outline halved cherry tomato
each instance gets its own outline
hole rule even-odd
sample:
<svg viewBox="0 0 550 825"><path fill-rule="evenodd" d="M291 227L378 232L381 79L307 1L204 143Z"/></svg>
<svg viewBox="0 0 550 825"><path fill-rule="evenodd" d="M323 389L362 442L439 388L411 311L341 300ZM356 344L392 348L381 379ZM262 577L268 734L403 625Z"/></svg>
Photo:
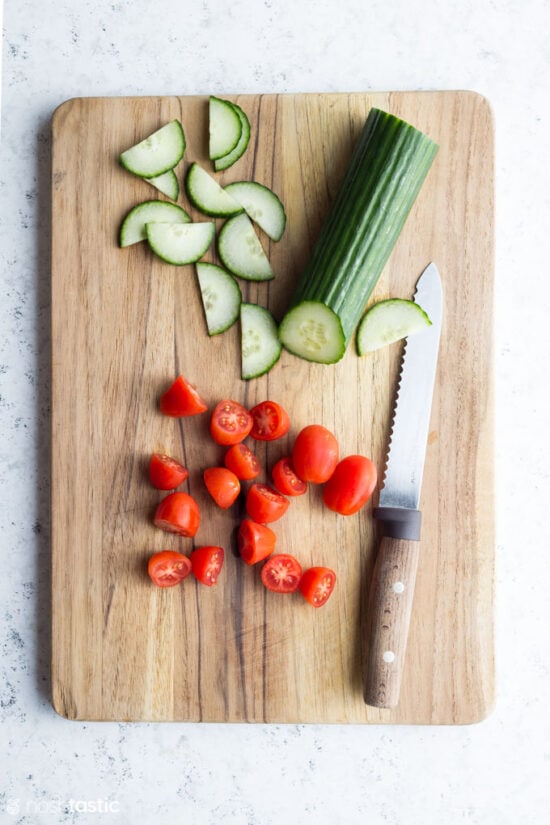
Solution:
<svg viewBox="0 0 550 825"><path fill-rule="evenodd" d="M191 562L188 557L178 552L170 550L167 550L158 552L151 556L148 562L148 573L153 582L160 587L170 587L178 584L190 574L191 570Z"/></svg>
<svg viewBox="0 0 550 825"><path fill-rule="evenodd" d="M218 506L223 509L227 509L234 503L240 492L240 482L236 475L230 470L224 467L212 467L205 470L203 474L204 481L208 491Z"/></svg>
<svg viewBox="0 0 550 825"><path fill-rule="evenodd" d="M194 576L205 585L211 586L216 583L224 561L224 551L222 547L216 546L201 546L192 551L190 558L191 566Z"/></svg>
<svg viewBox="0 0 550 825"><path fill-rule="evenodd" d="M167 532L174 533L187 537L193 537L197 533L200 523L200 511L196 502L189 494L182 492L173 492L166 496L157 507L154 518L154 525Z"/></svg>
<svg viewBox="0 0 550 825"><path fill-rule="evenodd" d="M323 500L326 506L330 509L344 515L350 515L355 513L366 503L373 493L377 480L377 473L375 465L369 458L359 455L351 455L341 460L337 465L332 475L325 485L323 492Z"/></svg>
<svg viewBox="0 0 550 825"><path fill-rule="evenodd" d="M303 495L307 489L307 483L298 477L294 471L290 457L282 457L274 466L272 470L272 476L276 489L283 494L291 496L296 496Z"/></svg>
<svg viewBox="0 0 550 825"><path fill-rule="evenodd" d="M277 554L270 557L265 563L261 571L261 579L265 587L274 592L288 593L296 591L299 587L302 574L302 569L298 561L292 556L288 554Z"/></svg>
<svg viewBox="0 0 550 825"><path fill-rule="evenodd" d="M258 523L249 519L244 519L239 528L237 538L239 552L242 559L246 564L252 565L268 557L275 550L276 535L270 528L263 524Z"/></svg>
<svg viewBox="0 0 550 825"><path fill-rule="evenodd" d="M292 452L292 461L296 474L305 482L324 483L330 478L338 462L339 452L338 443L335 437L328 429L321 425L313 424L305 427L297 435Z"/></svg>
<svg viewBox="0 0 550 825"><path fill-rule="evenodd" d="M229 448L224 457L224 462L227 468L233 472L240 480L250 480L255 478L261 473L261 465L254 453L247 445L240 443Z"/></svg>
<svg viewBox="0 0 550 825"><path fill-rule="evenodd" d="M250 412L254 422L250 434L254 439L258 440L269 441L277 439L287 434L290 428L290 419L287 412L281 405L274 401L266 400L253 407Z"/></svg>
<svg viewBox="0 0 550 825"><path fill-rule="evenodd" d="M149 478L153 486L161 490L173 490L189 476L188 470L178 461L165 454L158 453L154 453L151 458L149 464Z"/></svg>
<svg viewBox="0 0 550 825"><path fill-rule="evenodd" d="M179 375L168 389L161 395L159 404L161 412L167 416L176 417L195 415L207 411L207 405L194 386L187 381L182 375Z"/></svg>
<svg viewBox="0 0 550 825"><path fill-rule="evenodd" d="M236 444L242 441L250 432L253 424L253 420L250 414L243 406L236 402L231 400L221 400L214 409L211 419L210 426L211 435L216 443L227 446Z"/></svg>
<svg viewBox="0 0 550 825"><path fill-rule="evenodd" d="M290 501L272 487L266 484L254 483L250 488L247 495L246 504L246 510L251 519L259 523L267 523L275 521L282 517L288 508Z"/></svg>
<svg viewBox="0 0 550 825"><path fill-rule="evenodd" d="M300 591L306 600L315 607L320 607L324 605L333 591L336 583L336 574L332 569L325 567L313 567L308 569L303 574L299 586Z"/></svg>

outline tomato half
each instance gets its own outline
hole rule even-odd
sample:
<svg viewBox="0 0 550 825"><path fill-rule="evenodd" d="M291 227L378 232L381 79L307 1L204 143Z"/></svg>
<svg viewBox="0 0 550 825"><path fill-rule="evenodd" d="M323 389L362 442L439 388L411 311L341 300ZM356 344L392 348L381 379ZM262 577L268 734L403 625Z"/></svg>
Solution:
<svg viewBox="0 0 550 825"><path fill-rule="evenodd" d="M158 453L154 453L151 458L149 464L149 478L152 485L158 489L163 490L173 490L189 476L187 469L178 461L165 454Z"/></svg>
<svg viewBox="0 0 550 825"><path fill-rule="evenodd" d="M282 457L274 466L272 470L272 476L276 489L283 494L291 496L297 496L305 494L307 488L307 484L297 476L293 468L290 457Z"/></svg>
<svg viewBox="0 0 550 825"><path fill-rule="evenodd" d="M240 443L229 448L224 457L224 464L230 470L241 480L251 480L257 477L261 471L261 465L254 453L247 445Z"/></svg>
<svg viewBox="0 0 550 825"><path fill-rule="evenodd" d="M263 560L274 552L276 540L276 535L268 526L253 521L249 519L244 519L241 523L238 531L237 538L238 547L240 556L245 563L251 565Z"/></svg>
<svg viewBox="0 0 550 825"><path fill-rule="evenodd" d="M299 586L300 591L306 600L316 608L323 606L330 596L334 589L336 582L336 574L332 569L325 567L313 567L308 569L303 574Z"/></svg>
<svg viewBox="0 0 550 825"><path fill-rule="evenodd" d="M371 497L377 482L377 473L375 465L369 458L359 455L351 455L341 460L323 489L323 500L326 506L330 509L344 515L350 515L356 513Z"/></svg>
<svg viewBox="0 0 550 825"><path fill-rule="evenodd" d="M287 593L296 591L299 587L302 574L302 569L298 561L292 556L288 554L277 554L270 557L265 563L261 571L261 579L265 587L274 592Z"/></svg>
<svg viewBox="0 0 550 825"><path fill-rule="evenodd" d="M167 532L174 533L187 537L193 537L197 533L200 522L200 511L196 502L189 494L182 492L174 492L167 495L158 505L154 517L155 526Z"/></svg>
<svg viewBox="0 0 550 825"><path fill-rule="evenodd" d="M247 495L246 504L246 510L251 519L259 523L267 523L275 521L282 517L288 508L290 501L269 485L258 483L254 483L250 488Z"/></svg>
<svg viewBox="0 0 550 825"><path fill-rule="evenodd" d="M253 424L253 420L250 414L243 406L236 402L231 400L223 400L218 403L213 412L210 424L210 431L213 438L216 443L227 446L236 444L242 441L250 432Z"/></svg>
<svg viewBox="0 0 550 825"><path fill-rule="evenodd" d="M192 551L190 558L191 566L194 576L202 583L208 586L212 586L216 583L224 562L224 551L222 547L216 546L201 546Z"/></svg>
<svg viewBox="0 0 550 825"><path fill-rule="evenodd" d="M250 413L253 419L253 425L250 434L254 439L258 440L269 441L277 439L287 434L290 428L290 419L288 414L282 406L274 401L267 400L258 404L251 409Z"/></svg>
<svg viewBox="0 0 550 825"><path fill-rule="evenodd" d="M229 508L236 500L240 492L240 482L236 475L230 470L224 467L213 467L205 470L203 474L204 481L208 491L215 502L223 509Z"/></svg>
<svg viewBox="0 0 550 825"><path fill-rule="evenodd" d="M298 434L293 445L292 456L292 462L296 473L304 482L324 483L330 478L338 462L339 452L338 443L334 435L324 426L315 424L306 426Z"/></svg>
<svg viewBox="0 0 550 825"><path fill-rule="evenodd" d="M161 395L159 404L161 412L167 416L176 417L195 415L207 411L207 406L205 402L198 392L194 385L190 384L182 375L179 375L168 389Z"/></svg>
<svg viewBox="0 0 550 825"><path fill-rule="evenodd" d="M169 550L165 550L156 553L150 557L147 568L148 574L154 583L160 587L170 587L178 584L190 574L191 570L191 562L188 557L178 552Z"/></svg>

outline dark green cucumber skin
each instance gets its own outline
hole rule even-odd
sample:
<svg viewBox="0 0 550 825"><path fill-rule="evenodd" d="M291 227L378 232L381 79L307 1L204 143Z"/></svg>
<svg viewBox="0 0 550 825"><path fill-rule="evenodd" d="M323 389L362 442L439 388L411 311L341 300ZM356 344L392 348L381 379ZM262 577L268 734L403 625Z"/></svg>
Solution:
<svg viewBox="0 0 550 825"><path fill-rule="evenodd" d="M347 347L417 196L438 150L437 144L410 124L384 111L373 108L369 114L344 176L305 268L299 277L289 308L305 300L318 301L330 307L340 318Z"/></svg>

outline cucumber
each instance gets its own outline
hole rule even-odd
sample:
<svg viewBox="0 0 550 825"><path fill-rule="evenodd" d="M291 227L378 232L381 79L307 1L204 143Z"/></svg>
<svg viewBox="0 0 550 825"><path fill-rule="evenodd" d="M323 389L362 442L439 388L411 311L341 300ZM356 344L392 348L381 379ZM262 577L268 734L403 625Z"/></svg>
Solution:
<svg viewBox="0 0 550 825"><path fill-rule="evenodd" d="M211 244L214 237L215 229L214 223L167 223L155 222L146 224L147 239L153 251L166 262L180 266L198 261L205 253Z"/></svg>
<svg viewBox="0 0 550 825"><path fill-rule="evenodd" d="M274 275L272 268L249 218L244 212L229 218L222 227L218 236L218 251L221 261L228 270L235 275L246 280L261 281L273 279Z"/></svg>
<svg viewBox="0 0 550 825"><path fill-rule="evenodd" d="M205 262L196 263L196 269L207 326L209 336L222 333L234 324L239 317L242 298L239 286L231 274L218 265Z"/></svg>
<svg viewBox="0 0 550 825"><path fill-rule="evenodd" d="M419 305L412 301L403 299L388 299L374 304L363 317L358 327L356 341L358 354L363 355L402 339L431 326L431 322L427 314Z"/></svg>
<svg viewBox="0 0 550 825"><path fill-rule="evenodd" d="M437 144L417 129L391 114L372 108L369 114L341 184L304 270L299 278L287 312L280 326L281 341L288 350L308 360L331 364L342 357L354 332L437 152Z"/></svg>
<svg viewBox="0 0 550 825"><path fill-rule="evenodd" d="M124 218L119 231L119 247L125 247L146 239L146 224L153 222L166 222L183 224L191 221L188 214L178 205L158 200L150 200L137 205L130 210Z"/></svg>
<svg viewBox="0 0 550 825"><path fill-rule="evenodd" d="M274 241L279 241L284 232L286 223L286 214L282 203L276 194L269 188L259 183L252 181L237 181L224 187L225 191L242 206L250 218Z"/></svg>
<svg viewBox="0 0 550 825"><path fill-rule="evenodd" d="M226 191L197 163L191 163L186 178L186 189L189 199L194 206L205 214L214 217L231 215L243 211L243 207Z"/></svg>
<svg viewBox="0 0 550 825"><path fill-rule="evenodd" d="M176 166L183 156L186 144L183 128L178 120L173 120L140 142L120 154L120 161L122 166L132 173L142 177L148 178L160 175Z"/></svg>
<svg viewBox="0 0 550 825"><path fill-rule="evenodd" d="M143 179L172 200L177 201L179 194L179 184L178 179L173 169L169 169L169 170L160 175L153 177Z"/></svg>
<svg viewBox="0 0 550 825"><path fill-rule="evenodd" d="M241 333L241 374L243 379L248 380L264 374L280 359L282 347L277 334L277 325L273 316L269 310L258 305L242 302L240 311Z"/></svg>
<svg viewBox="0 0 550 825"><path fill-rule="evenodd" d="M234 103L230 103L234 111L239 118L241 126L241 135L235 147L228 153L214 160L214 167L216 171L222 171L233 165L244 153L248 146L250 138L251 131L249 119L240 106Z"/></svg>
<svg viewBox="0 0 550 825"><path fill-rule="evenodd" d="M209 99L209 158L214 161L232 152L240 140L242 132L242 123L239 115L231 102L212 96Z"/></svg>

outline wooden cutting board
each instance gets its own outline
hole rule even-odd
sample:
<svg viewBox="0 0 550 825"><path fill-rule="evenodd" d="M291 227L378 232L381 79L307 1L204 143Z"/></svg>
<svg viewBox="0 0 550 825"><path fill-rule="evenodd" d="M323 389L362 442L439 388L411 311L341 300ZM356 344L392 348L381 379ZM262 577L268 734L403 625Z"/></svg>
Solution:
<svg viewBox="0 0 550 825"><path fill-rule="evenodd" d="M467 92L401 93L252 95L235 97L251 119L252 139L245 156L218 180L254 179L271 187L282 197L288 216L287 232L278 244L260 235L277 277L267 284L241 283L244 299L265 304L280 318L343 173L371 105L407 119L438 142L441 148L372 299L412 296L417 278L431 259L437 263L444 281L445 315L421 505L424 514L421 559L400 705L393 711L366 707L362 698L366 593L377 542L371 502L356 517L341 517L322 508L319 488L294 501L284 519L274 525L280 550L294 553L305 567L319 563L336 569L339 584L326 607L316 611L297 594L282 596L264 591L257 568L246 567L235 554L234 535L242 510L216 511L202 486L202 469L220 462L223 453L208 439L208 416L174 421L158 412L158 396L180 372L196 384L210 405L227 396L250 406L268 397L283 403L292 417L292 433L280 443L256 446L265 468L289 450L293 434L308 423L322 423L338 435L342 455L358 452L371 456L382 474L401 348L399 343L359 360L352 347L337 366L312 365L285 352L269 375L246 383L240 379L239 326L211 340L206 333L194 268L166 265L141 244L122 250L116 246L121 217L136 203L156 197L155 190L117 165L118 154L172 118L182 119L188 146L179 179L192 159L212 170L207 158L207 97L76 99L64 103L53 115L52 394L53 705L69 719L372 723L469 723L485 717L493 702L493 586L494 582L492 328L493 260L493 126L489 106L481 96ZM226 550L226 565L217 586L208 589L189 578L181 586L163 591L152 586L145 572L149 554L166 547L190 552L193 541L169 536L152 526L152 513L162 494L149 487L145 468L152 451L163 451L183 460L191 471L188 486L204 513L196 544L221 544Z"/></svg>

